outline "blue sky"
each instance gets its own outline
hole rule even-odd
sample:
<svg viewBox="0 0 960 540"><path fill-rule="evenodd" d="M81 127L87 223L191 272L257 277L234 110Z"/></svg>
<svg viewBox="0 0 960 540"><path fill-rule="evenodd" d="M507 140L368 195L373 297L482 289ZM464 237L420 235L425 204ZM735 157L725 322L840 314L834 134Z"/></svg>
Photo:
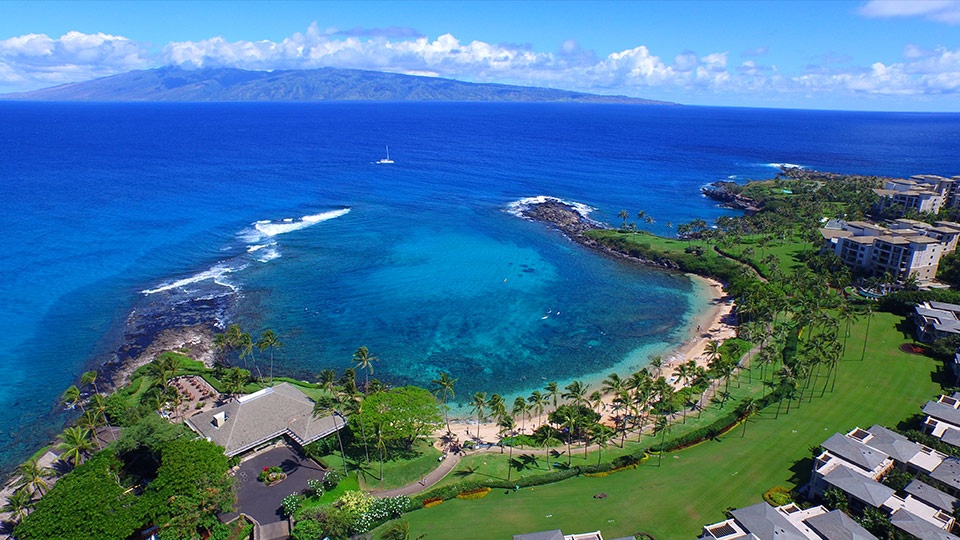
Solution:
<svg viewBox="0 0 960 540"><path fill-rule="evenodd" d="M333 67L370 69L452 78L469 81L535 85L607 94L619 94L700 105L914 111L960 111L960 0L778 1L579 2L570 0L557 2L401 2L185 2L0 2L0 93L34 89L140 69L176 64L187 68L224 66L258 70Z"/></svg>

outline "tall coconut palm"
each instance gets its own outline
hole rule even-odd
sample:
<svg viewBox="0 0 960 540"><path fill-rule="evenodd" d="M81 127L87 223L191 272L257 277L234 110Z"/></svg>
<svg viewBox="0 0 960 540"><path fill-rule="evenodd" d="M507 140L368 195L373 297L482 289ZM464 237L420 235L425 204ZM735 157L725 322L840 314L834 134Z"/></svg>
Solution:
<svg viewBox="0 0 960 540"><path fill-rule="evenodd" d="M330 369L324 369L317 376L318 383L321 389L325 390L329 393L333 394L336 384L336 374L334 370Z"/></svg>
<svg viewBox="0 0 960 540"><path fill-rule="evenodd" d="M367 347L361 345L353 355L353 361L357 369L366 371L364 388L365 390L369 383L369 375L374 373L374 368L373 363L378 360L378 357L369 354Z"/></svg>
<svg viewBox="0 0 960 540"><path fill-rule="evenodd" d="M83 412L83 405L81 401L81 396L80 391L76 385L70 385L63 393L61 396L61 402L72 408L79 404L79 405Z"/></svg>
<svg viewBox="0 0 960 540"><path fill-rule="evenodd" d="M607 426L603 424L594 424L590 429L590 437L598 446L598 460L597 465L600 465L602 458L602 452L606 445L614 435L613 431Z"/></svg>
<svg viewBox="0 0 960 540"><path fill-rule="evenodd" d="M506 415L506 405L502 396L494 392L490 397L488 404L489 409L495 420L498 424L502 418Z"/></svg>
<svg viewBox="0 0 960 540"><path fill-rule="evenodd" d="M81 386L93 385L95 393L99 394L99 391L96 382L99 373L95 370L91 370L83 373L80 380Z"/></svg>
<svg viewBox="0 0 960 540"><path fill-rule="evenodd" d="M28 460L17 467L16 471L20 478L14 484L15 487L24 487L41 496L44 494L48 486L45 479L54 476L55 473L52 469L39 465L37 457L33 457Z"/></svg>
<svg viewBox="0 0 960 540"><path fill-rule="evenodd" d="M15 524L19 524L29 513L33 506L33 500L30 492L22 488L14 491L7 499L6 504L2 507L2 511L10 514L12 520Z"/></svg>
<svg viewBox="0 0 960 540"><path fill-rule="evenodd" d="M67 427L60 435L62 442L56 447L63 452L60 457L66 457L65 461L70 462L75 466L81 464L86 456L91 453L94 447L90 440L90 430L79 426Z"/></svg>
<svg viewBox="0 0 960 540"><path fill-rule="evenodd" d="M655 433L659 433L661 436L661 442L658 457L658 467L660 467L662 463L662 456L664 451L665 437L670 428L670 424L666 417L662 416L657 418L655 426Z"/></svg>
<svg viewBox="0 0 960 540"><path fill-rule="evenodd" d="M350 389L344 389L345 404L351 408L351 414L357 414L359 418L359 422L361 429L361 437L364 445L365 455L365 462L369 466L369 457L368 442L365 430L365 423L363 419L364 401L365 397L363 393L356 390L356 388Z"/></svg>
<svg viewBox="0 0 960 540"><path fill-rule="evenodd" d="M746 429L749 418L758 412L758 405L755 399L751 398L745 398L740 404L737 409L738 418L743 422L743 432L742 430L741 439L745 436Z"/></svg>
<svg viewBox="0 0 960 540"><path fill-rule="evenodd" d="M521 435L525 435L525 423L527 414L529 410L526 401L522 396L518 396L514 401L511 412L515 418L520 418L521 422ZM521 436L521 449L523 440Z"/></svg>
<svg viewBox="0 0 960 540"><path fill-rule="evenodd" d="M449 418L449 408L447 404L448 399L455 398L454 386L458 379L451 378L449 374L440 371L440 377L431 381L435 385L434 392L441 400L443 405L445 418L447 426L447 434L451 433Z"/></svg>
<svg viewBox="0 0 960 540"><path fill-rule="evenodd" d="M272 329L266 329L261 335L256 344L257 347L262 354L266 349L270 349L270 370L269 374L271 387L273 383L274 351L275 349L284 345L284 344Z"/></svg>
<svg viewBox="0 0 960 540"><path fill-rule="evenodd" d="M89 430L98 450L102 450L102 446L99 438L97 435L97 430L102 424L100 416L91 410L89 410L84 412L78 420L78 424Z"/></svg>
<svg viewBox="0 0 960 540"><path fill-rule="evenodd" d="M347 459L345 454L340 431L341 426L338 426L338 418L342 423L343 419L338 409L341 404L337 397L329 396L322 396L315 402L312 413L313 417L328 415L332 416L343 463L344 471L344 477L348 476L347 465Z"/></svg>
<svg viewBox="0 0 960 540"><path fill-rule="evenodd" d="M650 358L650 366L655 370L654 377L658 378L662 375L662 371L664 367L664 360L659 354Z"/></svg>
<svg viewBox="0 0 960 540"><path fill-rule="evenodd" d="M546 396L552 401L552 405L555 409L557 406L557 399L560 394L560 390L557 382L550 382L545 386Z"/></svg>
<svg viewBox="0 0 960 540"><path fill-rule="evenodd" d="M480 439L480 425L482 424L484 417L484 411L488 405L488 402L486 393L477 391L474 395L469 406L477 413L477 438Z"/></svg>
<svg viewBox="0 0 960 540"><path fill-rule="evenodd" d="M531 393L527 400L530 405L530 412L537 412L537 425L541 425L541 418L547 403L547 396L536 390Z"/></svg>
<svg viewBox="0 0 960 540"><path fill-rule="evenodd" d="M250 356L257 373L257 378L262 388L263 386L263 378L262 373L257 363L254 352L256 346L250 334L246 332L240 334L237 342L240 352L239 357L245 361L246 356Z"/></svg>

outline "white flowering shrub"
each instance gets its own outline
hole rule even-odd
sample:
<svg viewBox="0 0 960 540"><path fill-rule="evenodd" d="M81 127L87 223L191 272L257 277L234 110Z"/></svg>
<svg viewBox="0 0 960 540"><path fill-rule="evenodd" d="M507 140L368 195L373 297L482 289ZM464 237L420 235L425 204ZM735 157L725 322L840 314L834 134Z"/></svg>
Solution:
<svg viewBox="0 0 960 540"><path fill-rule="evenodd" d="M313 496L318 498L323 496L324 492L324 485L322 481L317 479L308 479L307 482L308 490L309 494Z"/></svg>
<svg viewBox="0 0 960 540"><path fill-rule="evenodd" d="M295 493L289 495L283 499L281 505L285 516L292 516L302 505L305 499L303 495Z"/></svg>

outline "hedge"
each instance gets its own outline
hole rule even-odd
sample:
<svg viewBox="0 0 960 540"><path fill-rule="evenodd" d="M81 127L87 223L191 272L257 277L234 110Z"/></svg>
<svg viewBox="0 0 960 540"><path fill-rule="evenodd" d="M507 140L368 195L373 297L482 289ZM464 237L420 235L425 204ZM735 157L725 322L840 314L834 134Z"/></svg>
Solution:
<svg viewBox="0 0 960 540"><path fill-rule="evenodd" d="M489 487L485 487L459 493L456 497L457 499L466 500L474 500L482 498L489 494L493 490Z"/></svg>

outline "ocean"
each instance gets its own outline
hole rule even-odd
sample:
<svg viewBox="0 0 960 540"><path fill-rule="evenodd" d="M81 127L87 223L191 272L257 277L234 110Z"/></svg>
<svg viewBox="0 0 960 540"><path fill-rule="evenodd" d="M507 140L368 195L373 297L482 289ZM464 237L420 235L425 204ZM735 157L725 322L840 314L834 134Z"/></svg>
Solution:
<svg viewBox="0 0 960 540"><path fill-rule="evenodd" d="M275 353L275 374L311 379L322 369L351 367L351 354L362 344L378 357L374 375L392 384L426 384L442 370L457 378L456 397L462 403L475 391L518 393L562 381L620 370L624 374L680 342L708 298L687 276L632 266L588 251L541 224L526 221L511 213L511 204L528 197L551 196L588 205L597 221L617 223L620 209L653 215L652 232L671 235L675 224L729 214L699 194L700 187L715 180L772 178L781 162L834 172L905 176L922 173L959 175L960 115L833 112L665 106L451 103L116 104L0 102L0 198L5 246L0 252L0 325L8 335L0 352L0 435L0 472L9 470L60 431L72 414L56 403L61 392L84 372L144 344L158 326L215 320L237 323L255 335L271 327L286 345ZM376 164L388 145L393 164Z"/></svg>

